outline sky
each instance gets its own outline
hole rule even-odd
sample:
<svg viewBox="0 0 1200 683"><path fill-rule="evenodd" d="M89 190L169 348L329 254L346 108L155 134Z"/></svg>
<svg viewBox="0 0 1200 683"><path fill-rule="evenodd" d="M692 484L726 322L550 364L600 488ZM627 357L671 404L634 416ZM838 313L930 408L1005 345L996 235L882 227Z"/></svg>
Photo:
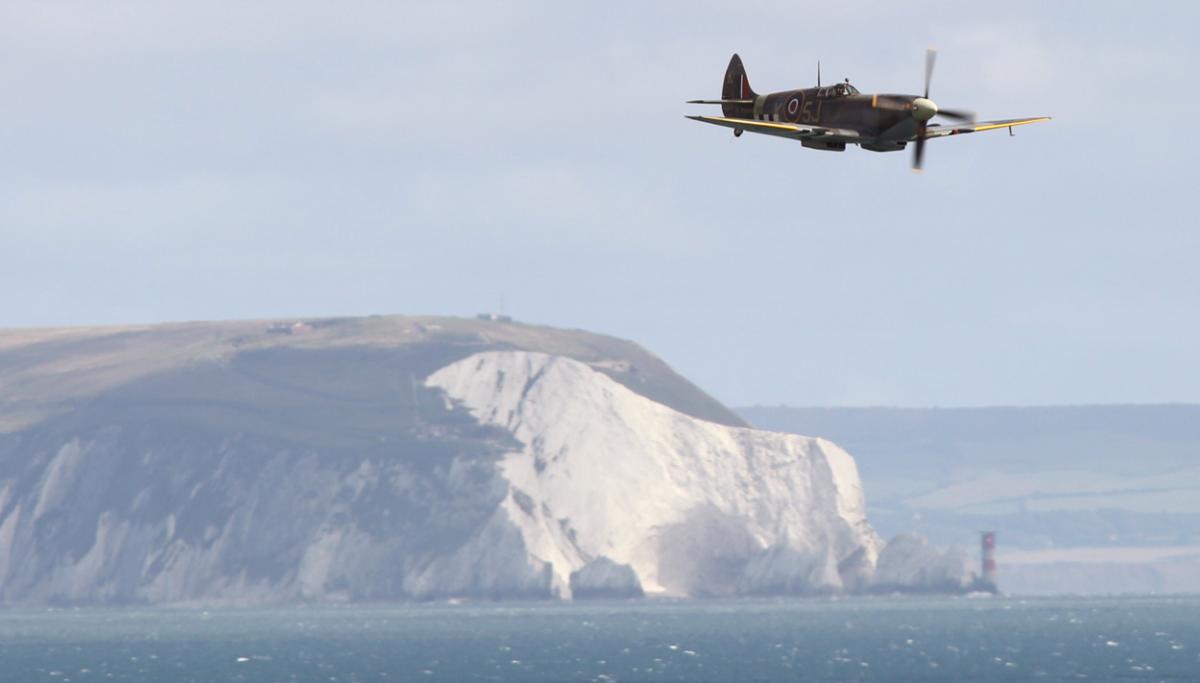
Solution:
<svg viewBox="0 0 1200 683"><path fill-rule="evenodd" d="M911 2L530 2L4 2L0 13L0 328L387 313L465 315L502 309L521 321L602 332L638 341L726 404L955 406L1200 401L1200 236L1195 215L1199 50L1194 35L1200 4L1168 2L1015 2L994 6ZM847 77L863 92L920 92L927 46L940 49L930 96L942 106L972 109L985 119L1051 115L1051 123L929 142L923 174L909 171L910 153L814 152L787 140L745 135L683 119L708 110L684 100L717 97L730 54L739 52L757 92L813 86L818 58L827 82Z"/></svg>

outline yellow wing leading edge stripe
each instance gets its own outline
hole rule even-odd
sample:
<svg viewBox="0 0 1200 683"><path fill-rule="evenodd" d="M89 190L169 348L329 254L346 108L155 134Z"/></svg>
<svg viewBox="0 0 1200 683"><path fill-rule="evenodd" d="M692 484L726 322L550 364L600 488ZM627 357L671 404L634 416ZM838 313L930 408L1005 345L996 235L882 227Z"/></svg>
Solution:
<svg viewBox="0 0 1200 683"><path fill-rule="evenodd" d="M800 133L807 129L796 125L773 123L734 118L698 116L688 116L692 119L706 122L722 124L730 124L742 126L749 128L761 127Z"/></svg>
<svg viewBox="0 0 1200 683"><path fill-rule="evenodd" d="M701 116L689 116L687 118L698 121L746 131L797 139L806 139L818 137L834 139L851 143L856 143L862 138L854 131L818 126L787 123L778 123L736 118Z"/></svg>
<svg viewBox="0 0 1200 683"><path fill-rule="evenodd" d="M1051 120L1051 117L1037 117L1033 118L1016 120L1006 122L986 123L972 127L975 132L1004 128L1047 121Z"/></svg>

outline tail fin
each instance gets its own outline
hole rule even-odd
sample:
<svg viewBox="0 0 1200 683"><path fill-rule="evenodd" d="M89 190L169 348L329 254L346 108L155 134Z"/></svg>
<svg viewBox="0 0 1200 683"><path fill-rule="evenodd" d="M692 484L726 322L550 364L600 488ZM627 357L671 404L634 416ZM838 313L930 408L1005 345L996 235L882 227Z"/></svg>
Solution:
<svg viewBox="0 0 1200 683"><path fill-rule="evenodd" d="M734 54L731 59L725 74L722 91L722 100L753 100L756 95L749 83L742 61L738 55ZM723 104L723 114L727 117L744 117L753 112L753 105L729 104Z"/></svg>

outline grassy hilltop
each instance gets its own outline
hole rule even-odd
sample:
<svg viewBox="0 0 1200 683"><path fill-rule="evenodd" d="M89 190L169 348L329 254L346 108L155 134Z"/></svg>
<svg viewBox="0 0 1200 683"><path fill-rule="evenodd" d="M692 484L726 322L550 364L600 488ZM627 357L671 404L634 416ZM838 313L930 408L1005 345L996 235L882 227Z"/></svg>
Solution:
<svg viewBox="0 0 1200 683"><path fill-rule="evenodd" d="M520 349L570 357L587 363L640 394L695 417L730 425L744 425L739 417L672 370L665 362L631 342L577 330L565 330L512 322L441 317L375 316L363 318L291 319L174 323L156 325L0 330L0 433L14 433L51 416L69 414L83 402L113 401L113 409L157 412L190 401L197 417L249 423L247 413L294 407L297 386L315 410L338 413L340 404L370 405L381 402L387 413L376 418L394 420L399 407L420 408L422 379L437 368L482 350ZM304 432L304 422L289 427Z"/></svg>

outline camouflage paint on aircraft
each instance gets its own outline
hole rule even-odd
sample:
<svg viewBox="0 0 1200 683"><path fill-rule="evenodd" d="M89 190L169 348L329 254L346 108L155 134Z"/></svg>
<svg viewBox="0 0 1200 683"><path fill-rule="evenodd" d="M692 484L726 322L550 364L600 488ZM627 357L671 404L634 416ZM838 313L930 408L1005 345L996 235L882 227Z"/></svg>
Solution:
<svg viewBox="0 0 1200 683"><path fill-rule="evenodd" d="M936 52L929 50L926 57L925 94L921 96L898 94L863 94L847 81L828 86L815 87L759 95L752 89L740 57L734 54L724 76L721 100L693 100L688 103L721 104L723 116L688 116L695 120L732 128L736 137L746 131L800 140L804 147L842 152L849 143L873 151L899 151L915 140L913 168L921 169L925 139L1004 128L1012 127L1051 120L1045 117L976 122L970 112L939 108L929 97L929 88ZM929 124L934 115L962 122L954 125Z"/></svg>

